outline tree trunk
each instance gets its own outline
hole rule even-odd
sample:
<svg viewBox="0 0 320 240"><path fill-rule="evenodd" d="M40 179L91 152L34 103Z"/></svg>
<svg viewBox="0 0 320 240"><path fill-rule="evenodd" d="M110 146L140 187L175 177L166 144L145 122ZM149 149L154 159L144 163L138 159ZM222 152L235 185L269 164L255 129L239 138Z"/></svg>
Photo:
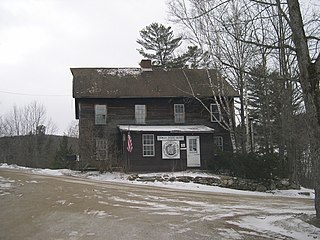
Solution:
<svg viewBox="0 0 320 240"><path fill-rule="evenodd" d="M320 92L319 88L320 74L320 54L314 62L312 62L309 51L301 14L300 7L298 0L286 0L289 8L290 24L292 31L294 44L295 44L300 73L300 81L302 88L305 105L306 109L308 129L309 131L311 142L311 153L313 168L312 166L315 189L315 205L317 218L320 219L320 162Z"/></svg>

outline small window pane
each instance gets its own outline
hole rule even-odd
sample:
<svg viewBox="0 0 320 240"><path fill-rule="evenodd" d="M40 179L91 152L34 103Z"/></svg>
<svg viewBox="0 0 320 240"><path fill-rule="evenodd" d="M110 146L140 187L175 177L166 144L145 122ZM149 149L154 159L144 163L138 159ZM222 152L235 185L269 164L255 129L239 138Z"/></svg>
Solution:
<svg viewBox="0 0 320 240"><path fill-rule="evenodd" d="M210 104L210 110L211 122L216 122L221 120L219 112L218 105L216 104Z"/></svg>
<svg viewBox="0 0 320 240"><path fill-rule="evenodd" d="M146 105L135 105L135 119L137 124L145 124L146 112Z"/></svg>
<svg viewBox="0 0 320 240"><path fill-rule="evenodd" d="M174 104L174 111L175 123L184 123L185 121L185 111L184 104Z"/></svg>
<svg viewBox="0 0 320 240"><path fill-rule="evenodd" d="M143 156L155 156L154 147L154 135L152 134L143 134L142 137L142 144L143 152Z"/></svg>
<svg viewBox="0 0 320 240"><path fill-rule="evenodd" d="M221 136L215 136L214 139L214 143L217 147L223 151L223 137Z"/></svg>
<svg viewBox="0 0 320 240"><path fill-rule="evenodd" d="M96 160L102 161L107 160L107 155L108 151L107 144L107 140L105 139L96 139Z"/></svg>
<svg viewBox="0 0 320 240"><path fill-rule="evenodd" d="M103 125L106 124L107 114L107 106L105 105L95 105L95 124L99 125Z"/></svg>
<svg viewBox="0 0 320 240"><path fill-rule="evenodd" d="M197 139L189 139L189 152L198 152L197 147Z"/></svg>

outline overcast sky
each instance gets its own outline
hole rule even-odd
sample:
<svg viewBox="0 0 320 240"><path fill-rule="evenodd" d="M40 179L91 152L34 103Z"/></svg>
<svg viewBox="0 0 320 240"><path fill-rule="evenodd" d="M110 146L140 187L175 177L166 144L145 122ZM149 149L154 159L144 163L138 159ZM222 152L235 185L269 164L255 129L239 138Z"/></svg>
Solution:
<svg viewBox="0 0 320 240"><path fill-rule="evenodd" d="M56 123L59 129L58 133L62 134L74 118L74 101L72 97L72 77L70 67L137 67L142 57L136 50L139 46L136 42L140 30L153 22L158 22L168 26L166 0L33 0L0 0L0 116L4 115L12 109L14 105L23 106L34 101L41 103L46 107L48 116Z"/></svg>

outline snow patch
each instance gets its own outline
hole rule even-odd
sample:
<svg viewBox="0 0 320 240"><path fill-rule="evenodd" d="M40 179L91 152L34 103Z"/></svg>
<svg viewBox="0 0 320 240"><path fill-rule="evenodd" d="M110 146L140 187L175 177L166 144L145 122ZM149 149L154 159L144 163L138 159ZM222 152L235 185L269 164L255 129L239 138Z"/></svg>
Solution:
<svg viewBox="0 0 320 240"><path fill-rule="evenodd" d="M12 187L11 183L4 183L0 182L0 188L11 188Z"/></svg>
<svg viewBox="0 0 320 240"><path fill-rule="evenodd" d="M288 238L309 240L313 239L317 239L320 235L320 229L315 227L312 225L308 224L300 219L296 216L280 215L270 215L272 216L257 217L247 216L243 217L238 221L227 221L228 223L236 225L242 228L252 229L256 231L265 233L267 237L268 236L273 236L275 237L281 235Z"/></svg>
<svg viewBox="0 0 320 240"><path fill-rule="evenodd" d="M44 175L53 176L62 176L64 175L62 171L60 170L43 169L33 169L32 172L33 173Z"/></svg>
<svg viewBox="0 0 320 240"><path fill-rule="evenodd" d="M59 200L55 202L58 203L62 205L64 205L66 202L66 200Z"/></svg>
<svg viewBox="0 0 320 240"><path fill-rule="evenodd" d="M139 68L105 68L103 69L97 69L97 73L105 77L108 75L120 77L119 78L126 76L136 76L141 75L141 69Z"/></svg>
<svg viewBox="0 0 320 240"><path fill-rule="evenodd" d="M26 181L26 183L39 183L37 181L33 180L29 181Z"/></svg>
<svg viewBox="0 0 320 240"><path fill-rule="evenodd" d="M105 217L112 216L108 214L104 211L98 210L90 210L88 209L84 211L85 214L92 215L99 218L103 218Z"/></svg>
<svg viewBox="0 0 320 240"><path fill-rule="evenodd" d="M123 183L127 183L139 185L146 185L166 188L173 189L185 190L190 191L198 191L215 193L232 194L244 195L253 196L274 196L294 198L305 198L314 199L314 190L310 189L302 188L299 190L277 190L264 193L260 192L245 191L219 187L217 186L211 186L194 183L172 182L158 182L130 181L128 180L129 174L119 172L107 173L100 174L98 171L94 171L85 173L80 173L79 171L75 171L67 169L56 169L58 170L44 169L30 168L13 165L9 165L5 163L0 164L0 168L17 169L29 171L33 173L51 176L71 176L85 178L100 181ZM182 171L178 172L166 172L143 174L139 174L139 176L160 176L167 175L171 177L186 176L195 177L199 176L204 177L210 177L219 178L219 176L212 174L204 172L196 171ZM308 195L301 195L301 192L308 193Z"/></svg>
<svg viewBox="0 0 320 240"><path fill-rule="evenodd" d="M0 177L0 196L10 195L8 194L10 194L9 190L14 187L13 184L14 182L15 184L15 180L13 180L9 178L5 178L1 176Z"/></svg>

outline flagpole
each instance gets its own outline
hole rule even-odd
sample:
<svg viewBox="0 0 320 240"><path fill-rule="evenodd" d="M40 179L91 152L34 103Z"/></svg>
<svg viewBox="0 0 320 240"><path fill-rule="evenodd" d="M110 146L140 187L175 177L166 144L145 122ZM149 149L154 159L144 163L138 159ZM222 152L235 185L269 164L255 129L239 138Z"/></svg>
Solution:
<svg viewBox="0 0 320 240"><path fill-rule="evenodd" d="M129 156L129 152L127 148L127 169L129 169L129 165L130 161ZM127 140L127 147L128 145L130 131L130 124L128 125Z"/></svg>

